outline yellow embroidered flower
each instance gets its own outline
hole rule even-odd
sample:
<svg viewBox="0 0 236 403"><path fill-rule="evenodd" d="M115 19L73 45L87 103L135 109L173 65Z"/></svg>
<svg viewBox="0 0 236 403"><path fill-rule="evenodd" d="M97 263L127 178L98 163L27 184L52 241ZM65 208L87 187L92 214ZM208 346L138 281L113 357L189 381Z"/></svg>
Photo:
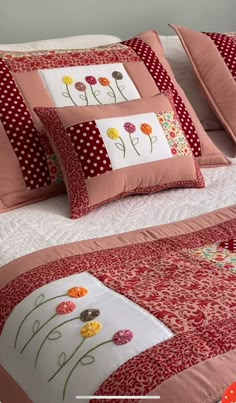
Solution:
<svg viewBox="0 0 236 403"><path fill-rule="evenodd" d="M81 336L86 338L94 336L99 333L102 329L102 324L96 321L92 321L83 326L81 330L80 331Z"/></svg>
<svg viewBox="0 0 236 403"><path fill-rule="evenodd" d="M115 140L119 139L120 138L120 134L118 130L114 128L110 128L107 130L107 134L110 139Z"/></svg>
<svg viewBox="0 0 236 403"><path fill-rule="evenodd" d="M74 80L71 76L63 76L62 78L62 82L67 85L69 85L73 84Z"/></svg>

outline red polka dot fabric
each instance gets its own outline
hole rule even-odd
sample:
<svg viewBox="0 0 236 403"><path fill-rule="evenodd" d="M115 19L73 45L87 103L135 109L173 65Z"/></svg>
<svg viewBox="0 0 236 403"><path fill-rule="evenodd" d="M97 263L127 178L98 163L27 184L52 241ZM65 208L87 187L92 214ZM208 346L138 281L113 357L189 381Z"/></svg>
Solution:
<svg viewBox="0 0 236 403"><path fill-rule="evenodd" d="M157 85L159 90L163 92L169 89L171 90L174 101L174 105L186 137L191 147L194 156L197 157L201 156L201 150L200 141L192 120L189 114L170 77L165 69L158 59L154 51L144 42L138 38L133 39L128 41L122 42L126 45L131 47L138 55L145 64L148 70L152 76Z"/></svg>
<svg viewBox="0 0 236 403"><path fill-rule="evenodd" d="M231 252L236 253L236 239L231 239L231 240L223 242L220 243L220 246L230 251Z"/></svg>
<svg viewBox="0 0 236 403"><path fill-rule="evenodd" d="M235 81L236 79L236 43L232 36L229 36L225 34L213 33L204 33L213 41L225 62L234 79Z"/></svg>
<svg viewBox="0 0 236 403"><path fill-rule="evenodd" d="M0 59L0 118L7 135L20 164L24 180L28 190L45 186L50 185L51 181L45 155L39 139L38 134L23 98L13 78L11 73L3 60Z"/></svg>
<svg viewBox="0 0 236 403"><path fill-rule="evenodd" d="M70 127L66 129L67 135L71 138L71 143L79 159L84 175L86 179L97 176L104 173L112 170L111 162L106 149L104 143L97 126L95 121L87 121Z"/></svg>

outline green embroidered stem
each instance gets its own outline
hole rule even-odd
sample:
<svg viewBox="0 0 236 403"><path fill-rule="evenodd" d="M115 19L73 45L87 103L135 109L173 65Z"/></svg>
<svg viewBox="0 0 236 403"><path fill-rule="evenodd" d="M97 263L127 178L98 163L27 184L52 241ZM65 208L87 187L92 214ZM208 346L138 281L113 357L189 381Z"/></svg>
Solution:
<svg viewBox="0 0 236 403"><path fill-rule="evenodd" d="M58 315L57 313L55 314L50 318L34 333L33 334L30 338L26 343L20 352L22 354L25 349L34 337L38 334L40 330L46 326L52 319Z"/></svg>
<svg viewBox="0 0 236 403"><path fill-rule="evenodd" d="M88 106L89 105L88 100L87 94L85 90L84 93L84 94L86 102L86 106Z"/></svg>
<svg viewBox="0 0 236 403"><path fill-rule="evenodd" d="M151 148L151 154L153 150L153 144L151 136L148 136L150 142Z"/></svg>
<svg viewBox="0 0 236 403"><path fill-rule="evenodd" d="M130 141L136 153L140 156L140 154L133 143L133 142L130 132L129 135Z"/></svg>
<svg viewBox="0 0 236 403"><path fill-rule="evenodd" d="M39 305L34 308L25 316L20 325L17 332L15 339L14 347L16 348L18 337L21 329L25 321L30 314L37 309L48 302L58 298L66 296L68 294L64 294L62 295L58 295L60 296L53 297L43 302Z"/></svg>
<svg viewBox="0 0 236 403"><path fill-rule="evenodd" d="M108 341L101 343L98 345L89 350L81 357L80 358L75 364L71 370L69 374L66 379L63 391L63 400L65 400L65 396L68 383L71 376L74 371L79 363L90 353L96 349L102 346L111 342L112 342L112 340L108 340Z"/></svg>
<svg viewBox="0 0 236 403"><path fill-rule="evenodd" d="M69 97L72 103L76 106L78 106L73 99L70 93L68 84L66 84L66 89Z"/></svg>
<svg viewBox="0 0 236 403"><path fill-rule="evenodd" d="M116 86L119 92L125 101L129 101L128 100L123 94L122 91L121 91L119 86L117 80L115 80Z"/></svg>
<svg viewBox="0 0 236 403"><path fill-rule="evenodd" d="M122 138L120 137L119 137L122 143L123 147L123 151L124 153L123 158L125 158L126 153L126 149L125 144Z"/></svg>
<svg viewBox="0 0 236 403"><path fill-rule="evenodd" d="M91 91L94 97L100 105L103 105L99 100L95 94L93 90L93 88L91 84L90 85Z"/></svg>
<svg viewBox="0 0 236 403"><path fill-rule="evenodd" d="M52 329L50 331L45 337L38 350L35 360L35 365L34 367L36 368L38 360L39 355L42 349L44 344L50 335L52 333L60 327L66 324L67 323L71 322L75 320L80 319L80 316L78 316L78 317L70 319L56 326Z"/></svg>
<svg viewBox="0 0 236 403"><path fill-rule="evenodd" d="M109 85L109 87L111 90L113 94L114 99L114 103L116 103L116 95L113 88Z"/></svg>
<svg viewBox="0 0 236 403"><path fill-rule="evenodd" d="M86 338L83 338L81 342L80 343L69 357L59 369L48 379L48 382L50 382L61 370L73 357L84 342Z"/></svg>

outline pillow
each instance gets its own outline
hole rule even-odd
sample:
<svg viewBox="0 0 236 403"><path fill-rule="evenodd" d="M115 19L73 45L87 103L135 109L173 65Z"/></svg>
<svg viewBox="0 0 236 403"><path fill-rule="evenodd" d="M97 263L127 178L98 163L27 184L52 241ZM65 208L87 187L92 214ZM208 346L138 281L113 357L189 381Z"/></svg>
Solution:
<svg viewBox="0 0 236 403"><path fill-rule="evenodd" d="M175 107L181 123L194 155L202 166L216 166L230 163L207 136L185 95L177 83L164 55L158 36L154 31L148 31L131 40L103 47L81 50L56 50L20 53L4 52L0 53L1 92L0 135L0 211L4 211L50 197L59 193L65 191L58 163L44 134L39 120L33 111L33 107L46 107L113 103L152 96L159 92L171 89L174 99Z"/></svg>
<svg viewBox="0 0 236 403"><path fill-rule="evenodd" d="M105 203L132 194L150 193L169 188L178 187L204 187L204 180L186 139L177 116L165 95L161 94L151 98L145 98L117 104L80 107L48 108L34 108L47 130L52 142L54 150L62 167L70 203L71 218L78 218Z"/></svg>
<svg viewBox="0 0 236 403"><path fill-rule="evenodd" d="M161 41L164 49L166 59L167 59L172 69L176 79L178 83L184 91L205 130L211 131L214 130L222 130L222 125L217 118L215 114L209 106L205 95L191 64L178 36L160 36Z"/></svg>
<svg viewBox="0 0 236 403"><path fill-rule="evenodd" d="M179 36L189 58L210 104L214 110L222 124L236 144L236 54L236 34L231 33L225 34L194 31L184 27L171 25L175 30Z"/></svg>

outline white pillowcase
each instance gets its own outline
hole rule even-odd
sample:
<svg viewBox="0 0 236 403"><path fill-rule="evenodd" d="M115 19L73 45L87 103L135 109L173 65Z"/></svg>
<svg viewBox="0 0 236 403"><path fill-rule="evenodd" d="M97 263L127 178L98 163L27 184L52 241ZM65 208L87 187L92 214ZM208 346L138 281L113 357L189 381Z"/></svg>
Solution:
<svg viewBox="0 0 236 403"><path fill-rule="evenodd" d="M195 111L205 130L218 130L222 129L222 125L221 125L213 111L209 107L202 89L201 88L197 78L186 53L178 37L179 36L160 36L164 49L166 57L172 69L176 79L184 91Z"/></svg>
<svg viewBox="0 0 236 403"><path fill-rule="evenodd" d="M39 50L62 49L80 49L105 45L111 44L122 40L118 37L109 35L79 35L77 36L72 36L70 37L53 39L30 42L14 44L0 44L0 49L4 51L4 50L9 51L30 51Z"/></svg>

